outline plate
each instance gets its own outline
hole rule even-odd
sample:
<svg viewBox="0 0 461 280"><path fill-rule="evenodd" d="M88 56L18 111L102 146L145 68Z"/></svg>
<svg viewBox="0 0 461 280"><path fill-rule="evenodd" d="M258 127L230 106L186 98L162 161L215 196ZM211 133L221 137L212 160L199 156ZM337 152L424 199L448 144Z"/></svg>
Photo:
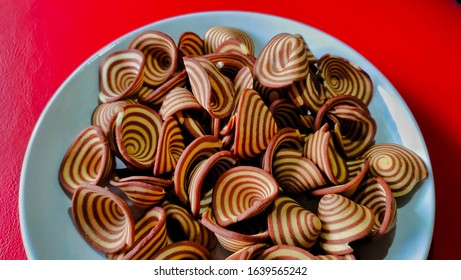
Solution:
<svg viewBox="0 0 461 280"><path fill-rule="evenodd" d="M319 57L326 53L332 53L349 59L367 71L374 82L374 97L369 107L378 125L376 143L396 143L404 145L418 154L429 168L429 177L422 181L404 200L398 199L397 227L379 241L362 246L358 250L361 259L427 259L433 232L435 205L434 183L428 153L420 130L414 118L401 96L381 72L355 50L331 36L317 29L295 21L270 15L248 12L206 12L186 15L159 21L138 29L114 41L99 51L82 64L62 85L50 100L39 119L30 140L25 156L20 182L19 208L21 231L28 259L104 259L102 255L90 247L79 234L72 223L68 212L71 202L58 183L58 169L63 156L72 141L81 130L90 124L90 117L97 104L98 90L98 70L101 60L111 52L127 48L128 43L139 33L149 30L158 30L168 34L176 41L184 31L192 31L202 36L209 27L222 25L231 26L245 30L254 39L256 53L275 35L284 32L302 35L315 55Z"/></svg>

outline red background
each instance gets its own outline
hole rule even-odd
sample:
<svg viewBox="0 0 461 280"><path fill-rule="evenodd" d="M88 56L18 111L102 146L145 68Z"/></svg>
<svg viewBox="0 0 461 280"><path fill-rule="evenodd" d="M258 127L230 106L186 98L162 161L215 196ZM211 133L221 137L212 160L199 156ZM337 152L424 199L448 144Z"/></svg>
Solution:
<svg viewBox="0 0 461 280"><path fill-rule="evenodd" d="M358 51L374 64L394 85L406 101L420 126L431 157L436 189L436 220L430 259L461 259L461 244L458 240L461 227L457 213L461 194L458 179L461 155L461 134L458 101L461 94L460 78L461 48L461 5L452 0L408 0L404 1L338 0L313 1L309 0L247 1L238 0L228 1L203 1L83 0L70 2L57 0L0 0L0 146L2 150L0 157L0 259L26 259L20 231L18 208L19 181L22 163L29 139L36 122L48 101L63 81L85 60L95 52L118 37L132 30L160 19L193 12L220 10L239 10L254 11L286 17L314 26L336 37Z"/></svg>

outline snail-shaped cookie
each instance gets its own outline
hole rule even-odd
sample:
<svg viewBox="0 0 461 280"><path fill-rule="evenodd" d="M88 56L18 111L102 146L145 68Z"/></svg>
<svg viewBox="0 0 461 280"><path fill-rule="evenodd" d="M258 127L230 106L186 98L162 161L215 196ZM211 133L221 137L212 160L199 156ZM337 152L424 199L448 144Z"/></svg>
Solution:
<svg viewBox="0 0 461 280"><path fill-rule="evenodd" d="M73 141L64 156L60 166L58 178L61 185L66 191L71 194L82 184L98 184L108 178L115 166L115 159L109 145L108 140L100 126L90 126L83 129Z"/></svg>
<svg viewBox="0 0 461 280"><path fill-rule="evenodd" d="M349 243L363 238L368 235L374 224L374 214L372 210L366 207L356 203L349 199L340 195L334 194L327 194L322 197L318 206L318 216L322 223L322 231L319 238L319 245L327 254L342 255L353 253L353 249Z"/></svg>
<svg viewBox="0 0 461 280"><path fill-rule="evenodd" d="M144 73L145 57L143 53L137 50L130 49L128 50L123 50L112 53L106 57L105 57L100 66L99 79L99 85L100 89L99 98L101 102L106 103L128 98L134 96L142 88Z"/></svg>

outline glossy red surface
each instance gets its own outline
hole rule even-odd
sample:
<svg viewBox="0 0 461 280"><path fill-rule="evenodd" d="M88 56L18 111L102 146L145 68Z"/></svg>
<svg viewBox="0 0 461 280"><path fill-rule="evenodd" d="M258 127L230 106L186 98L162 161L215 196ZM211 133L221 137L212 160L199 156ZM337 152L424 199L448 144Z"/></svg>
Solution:
<svg viewBox="0 0 461 280"><path fill-rule="evenodd" d="M99 49L118 37L136 28L158 20L187 13L218 10L238 10L253 11L287 17L316 27L334 36L354 48L372 62L393 84L404 98L419 124L428 147L433 167L436 191L436 220L430 259L461 259L461 244L458 240L461 224L457 223L461 190L458 186L461 154L461 135L459 111L461 50L461 5L453 0L397 1L341 0L317 1L306 0L252 1L178 1L106 0L94 1L22 0L0 0L0 145L2 149L0 156L0 259L27 259L21 238L18 209L19 180L26 147L36 122L45 106L61 83L85 60Z"/></svg>

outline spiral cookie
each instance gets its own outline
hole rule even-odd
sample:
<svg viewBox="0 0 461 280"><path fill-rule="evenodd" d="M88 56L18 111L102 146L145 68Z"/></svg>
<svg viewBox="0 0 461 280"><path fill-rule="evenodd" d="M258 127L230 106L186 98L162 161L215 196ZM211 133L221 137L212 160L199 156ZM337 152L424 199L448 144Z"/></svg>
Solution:
<svg viewBox="0 0 461 280"><path fill-rule="evenodd" d="M209 157L217 152L222 146L222 142L217 138L213 136L208 135L197 138L188 145L178 160L176 168L174 175L175 188L175 192L179 199L183 204L187 204L189 202L188 189L188 183L189 173L194 165L204 159Z"/></svg>
<svg viewBox="0 0 461 280"><path fill-rule="evenodd" d="M142 52L135 50L120 50L122 51L115 52L105 57L100 66L99 75L100 75L99 82L100 91L99 96L99 100L104 103L111 102L121 99L124 99L132 96L138 92L143 84L145 57Z"/></svg>
<svg viewBox="0 0 461 280"><path fill-rule="evenodd" d="M81 184L98 184L102 181L108 178L115 166L115 160L103 131L99 126L89 126L82 130L73 141L65 154L61 163L58 175L60 185L71 195Z"/></svg>
<svg viewBox="0 0 461 280"><path fill-rule="evenodd" d="M93 113L92 118L92 125L100 126L106 136L110 133L111 129L111 125L113 121L113 119L117 116L118 112L122 111L123 106L130 104L136 104L136 101L129 99L124 100L120 100L108 103L102 103L97 106Z"/></svg>
<svg viewBox="0 0 461 280"><path fill-rule="evenodd" d="M180 87L176 87L169 92L162 103L159 113L163 120L165 120L170 117L175 115L178 112L185 110L199 110L203 108L198 102L193 95L188 89Z"/></svg>
<svg viewBox="0 0 461 280"><path fill-rule="evenodd" d="M274 202L268 215L268 227L269 233L274 244L284 244L303 248L307 249L312 247L315 243L320 233L322 226L320 219L313 213L303 208L294 200L286 196L279 196Z"/></svg>
<svg viewBox="0 0 461 280"><path fill-rule="evenodd" d="M144 70L144 82L149 85L155 87L159 86L171 77L176 72L178 57L178 51L175 43L169 35L159 31L147 31L142 33L132 40L129 45L128 49L136 49L144 53L146 60Z"/></svg>
<svg viewBox="0 0 461 280"><path fill-rule="evenodd" d="M246 66L243 66L237 73L233 80L234 90L235 94L235 98L234 99L238 101L239 100L242 93L247 89L253 89L254 81L254 80L250 67ZM236 112L237 106L234 106L234 109L231 115L233 116Z"/></svg>
<svg viewBox="0 0 461 280"><path fill-rule="evenodd" d="M345 105L339 105L329 112L335 123L334 130L334 134L347 158L355 158L362 154L367 148L373 144L377 128L374 119L365 111L357 107L352 107Z"/></svg>
<svg viewBox="0 0 461 280"><path fill-rule="evenodd" d="M410 192L418 182L424 179L428 176L428 170L424 162L416 153L401 145L400 144L376 144L370 147L363 155L364 158L368 158L370 161L370 173L374 176L382 177L390 187L394 197L402 196Z"/></svg>
<svg viewBox="0 0 461 280"><path fill-rule="evenodd" d="M117 169L116 181L120 182L121 183L137 181L138 182L143 182L148 184L155 185L165 188L170 187L173 183L173 181L169 179L143 175L134 175L128 174L124 174L123 170L124 171L128 171L127 170Z"/></svg>
<svg viewBox="0 0 461 280"><path fill-rule="evenodd" d="M271 139L278 130L276 123L269 109L265 105L258 93L252 89L247 89L242 94L239 101L237 111L235 132L234 149L234 153L242 159L250 159L255 157L262 153L267 147ZM248 137L248 135L252 135L252 137Z"/></svg>
<svg viewBox="0 0 461 280"><path fill-rule="evenodd" d="M151 207L159 203L165 197L167 193L164 187L152 183L139 180L129 180L121 182L119 178L115 176L110 182L111 185L116 187L122 191L128 198L133 204L142 209L146 209Z"/></svg>
<svg viewBox="0 0 461 280"><path fill-rule="evenodd" d="M165 212L162 208L157 206L150 209L135 223L135 241L134 245L116 254L110 254L107 256L111 259L140 260L145 260L150 258L154 253L167 246L166 216Z"/></svg>
<svg viewBox="0 0 461 280"><path fill-rule="evenodd" d="M190 206L193 216L198 217L208 208L211 203L212 194L215 184L220 176L226 171L233 167L237 164L237 157L229 151L219 151L201 162L190 172L188 191L190 202Z"/></svg>
<svg viewBox="0 0 461 280"><path fill-rule="evenodd" d="M346 183L349 177L346 161L337 151L337 149L330 132L328 123L325 123L321 128L311 135L305 145L304 153L306 157L312 160L325 174L332 183L337 185Z"/></svg>
<svg viewBox="0 0 461 280"><path fill-rule="evenodd" d="M353 249L349 245L350 242L360 239L368 235L373 226L375 217L373 211L366 207L358 204L340 195L334 194L327 194L322 197L318 206L318 216L322 223L322 231L320 235L319 242L320 247L328 254L343 255L353 253Z"/></svg>
<svg viewBox="0 0 461 280"><path fill-rule="evenodd" d="M272 174L279 184L282 189L288 193L300 193L314 189L320 186L326 185L327 183L322 173L316 165L312 161L307 158L302 156L302 152L290 150L291 149L281 149L276 154L273 166L273 170Z"/></svg>
<svg viewBox="0 0 461 280"><path fill-rule="evenodd" d="M369 168L369 161L362 159L358 159L345 162L347 166L349 177L348 182L343 184L316 188L311 191L311 194L317 196L322 196L326 194L339 194L349 198L355 193L362 181L367 176Z"/></svg>
<svg viewBox="0 0 461 280"><path fill-rule="evenodd" d="M134 221L128 206L126 202L116 195L106 189L96 185L84 184L77 188L74 193L72 199L72 215L76 226L83 238L94 248L103 253L115 253L133 245L134 241L135 233Z"/></svg>
<svg viewBox="0 0 461 280"><path fill-rule="evenodd" d="M305 79L292 83L289 87L287 93L290 99L295 106L300 107L306 108L315 114L324 103L325 103L326 99L322 84L318 80L314 73L310 70Z"/></svg>
<svg viewBox="0 0 461 280"><path fill-rule="evenodd" d="M178 121L174 117L170 117L164 121L159 137L155 159L153 171L154 176L155 176L173 171L175 168L178 160L185 148L185 141L180 128Z"/></svg>
<svg viewBox="0 0 461 280"><path fill-rule="evenodd" d="M321 106L315 118L315 126L317 130L326 123L329 123L332 128L332 132L338 144L338 148L344 153L347 158L352 159L356 158L362 154L367 148L374 144L374 140L377 130L377 126L375 121L366 105L359 99L353 96L345 95L329 99L326 103Z"/></svg>
<svg viewBox="0 0 461 280"><path fill-rule="evenodd" d="M125 105L122 111L118 113L118 115L115 121L115 135L118 151L125 163L135 168L142 169L152 169L154 164L158 141L163 122L157 112L144 105L139 104Z"/></svg>
<svg viewBox="0 0 461 280"><path fill-rule="evenodd" d="M181 71L173 74L173 76L167 80L161 85L155 88L147 86L142 87L138 94L139 101L149 104L153 106L157 106L162 105L164 100L169 92L173 89L177 87L185 87L187 79L187 74L185 70Z"/></svg>
<svg viewBox="0 0 461 280"><path fill-rule="evenodd" d="M277 196L279 192L278 185L274 178L268 173L258 168L250 166L238 166L228 170L221 175L216 183L213 193L212 207L214 215L218 224L224 227L237 222L257 215L266 209L269 205Z"/></svg>
<svg viewBox="0 0 461 280"><path fill-rule="evenodd" d="M183 33L182 33L178 41L178 49L180 53L181 56L201 56L205 54L204 43L201 37L200 36L193 32L188 31Z"/></svg>
<svg viewBox="0 0 461 280"><path fill-rule="evenodd" d="M233 108L234 98L234 91L232 83L228 78L221 74L218 68L211 61L204 57L193 57L195 58L184 57L183 59L184 63L192 89L192 92L197 100L210 115L215 118L223 118L229 116Z"/></svg>
<svg viewBox="0 0 461 280"><path fill-rule="evenodd" d="M216 53L219 48L225 48L227 42L230 40L232 44L237 46L238 53L254 55L254 43L252 38L244 31L236 28L224 26L215 26L217 27L212 27L207 30L204 36L204 42L206 53ZM226 44L223 46L221 45ZM223 52L223 50L220 51Z"/></svg>
<svg viewBox="0 0 461 280"><path fill-rule="evenodd" d="M304 41L301 37L292 35L287 33L282 33L275 36L264 46L259 55L255 64L254 74L259 83L264 86L270 88L281 88L287 86L296 81L306 78L309 70L308 63L308 57L304 42Z"/></svg>
<svg viewBox="0 0 461 280"><path fill-rule="evenodd" d="M263 157L262 162L262 167L266 172L272 173L273 169L273 163L275 155L278 149L286 148L296 150L301 150L304 144L302 140L301 141L301 136L299 132L295 129L291 128L283 128L278 131L271 139L270 143L268 145Z"/></svg>
<svg viewBox="0 0 461 280"><path fill-rule="evenodd" d="M364 103L368 105L372 99L373 93L373 84L369 75L362 69L345 58L330 54L325 54L318 60L318 70L320 75L324 81L324 85L327 97L331 98L343 95L349 95L354 96L361 100Z"/></svg>
<svg viewBox="0 0 461 280"><path fill-rule="evenodd" d="M361 184L360 190L353 198L354 201L371 209L375 215L375 221L370 233L372 239L377 240L394 228L396 224L397 205L394 197L389 187L385 181L379 177L375 177L367 180Z"/></svg>

